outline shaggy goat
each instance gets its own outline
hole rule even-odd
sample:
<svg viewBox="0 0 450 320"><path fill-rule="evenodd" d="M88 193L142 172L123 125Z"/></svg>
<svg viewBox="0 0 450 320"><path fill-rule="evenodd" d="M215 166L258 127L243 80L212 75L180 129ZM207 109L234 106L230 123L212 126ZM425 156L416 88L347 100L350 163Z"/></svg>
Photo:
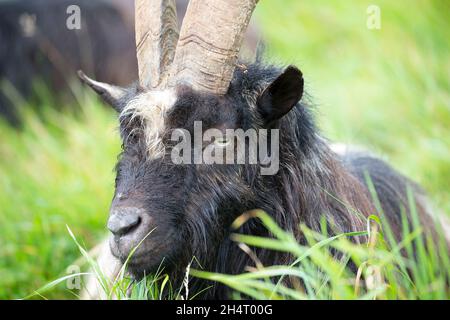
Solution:
<svg viewBox="0 0 450 320"><path fill-rule="evenodd" d="M302 223L315 230L320 230L320 221L324 217L335 233L365 230L365 217L376 212L364 177L367 173L372 179L383 209L397 237L401 234L401 212L404 207L408 213L407 187L414 192L417 207L424 225L431 225L425 210L424 196L420 188L380 160L359 152L335 153L320 135L314 123L312 108L303 97L303 75L294 65L283 69L257 63L233 65L225 90L205 90L208 86L190 77L185 77L171 85L159 85L159 79L144 78L146 85L136 85L126 89L93 81L80 72L80 77L119 113L120 131L124 147L118 162L115 194L111 207L108 227L113 234L110 240L111 253L124 263L133 248L140 244L128 263L128 271L137 278L155 271L162 265L175 284L181 284L187 265L195 258L205 270L231 274L243 273L246 267L254 264L253 260L230 239L230 225L243 212L257 208L266 211L283 229L292 233L303 244L305 240L299 228ZM174 131L195 134L195 122L201 122L204 130L212 128L224 133L227 129L257 130L279 133L279 169L274 175L261 174L262 163L250 163L248 155L243 163L173 163L173 153L178 143L172 139ZM293 260L289 254L263 249L254 249L263 265L289 264ZM252 220L233 232L267 237L271 236L258 220ZM203 298L228 298L228 288L215 284L203 294ZM228 145L222 140L202 140L202 150L212 149L215 154ZM196 292L211 284L198 279L191 279L191 290ZM185 68L186 59L180 58L176 66L178 47L172 75ZM185 39L195 38L184 34L182 29L178 46ZM202 1L194 1L193 9L201 7ZM210 39L202 44L213 43L215 39ZM245 139L245 146L250 147L250 141ZM251 0L233 0L247 3ZM205 37L213 33L203 32Z"/></svg>
<svg viewBox="0 0 450 320"><path fill-rule="evenodd" d="M129 271L138 277L156 270L164 260L165 270L170 270L173 280L182 279L186 267L194 255L206 270L233 274L243 272L245 267L254 264L250 257L229 239L231 222L245 211L257 208L267 211L283 229L292 232L300 242L304 240L298 226L302 223L315 230L320 229L320 219L324 216L335 232L365 230L365 220L351 209L355 209L365 216L376 213L364 177L364 171L370 175L385 213L396 235L401 236L401 208L408 210L407 186L413 189L421 216L425 218L423 194L418 187L380 160L361 153L348 152L342 155L334 153L315 127L311 107L305 102L299 102L303 89L303 80L299 69L290 66L283 72L277 68L251 64L244 68L237 68L227 94L221 97L202 93L183 87L162 96L170 103L161 115L161 103L154 105L152 94L142 88L134 87L124 92L124 98L114 101L107 99L120 114L120 130L123 141L123 151L117 165L116 191L112 205L109 226L113 233L111 244L113 254L123 261L145 235L153 230L137 250L129 263ZM274 175L260 175L259 165L243 164L173 164L171 157L172 146L171 131L181 128L193 133L194 121L201 121L206 128L279 129L279 171ZM259 249L255 252L264 265L286 264L292 261L288 254ZM258 221L252 221L234 232L262 236L271 236ZM149 153L148 129L158 133L153 136L163 148L163 152ZM225 297L224 287L216 286L206 293L212 297ZM162 117L161 121L148 121L147 117ZM139 108L155 108L146 113ZM127 109L130 104L134 107L132 113Z"/></svg>

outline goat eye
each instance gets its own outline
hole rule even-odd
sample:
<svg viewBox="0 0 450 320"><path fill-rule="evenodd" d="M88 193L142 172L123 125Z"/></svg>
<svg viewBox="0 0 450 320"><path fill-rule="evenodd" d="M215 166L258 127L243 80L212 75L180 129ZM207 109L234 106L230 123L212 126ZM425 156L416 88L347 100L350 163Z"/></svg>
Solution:
<svg viewBox="0 0 450 320"><path fill-rule="evenodd" d="M219 147L225 147L230 144L231 140L226 138L219 138L214 141L214 144Z"/></svg>

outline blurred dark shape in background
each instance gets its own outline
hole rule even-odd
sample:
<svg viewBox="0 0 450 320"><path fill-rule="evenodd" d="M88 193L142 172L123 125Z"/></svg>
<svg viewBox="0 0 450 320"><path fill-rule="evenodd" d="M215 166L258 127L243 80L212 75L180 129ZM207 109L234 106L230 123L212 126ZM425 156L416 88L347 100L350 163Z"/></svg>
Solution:
<svg viewBox="0 0 450 320"><path fill-rule="evenodd" d="M19 118L14 102L4 94L5 80L11 84L19 94L27 100L33 97L33 81L43 81L60 103L67 103L73 96L69 89L69 82L77 69L82 69L100 79L126 85L136 77L136 61L134 48L133 17L133 1L123 0L106 1L78 0L10 0L0 2L0 78L2 82L0 93L0 111L12 124L19 124ZM66 21L69 16L66 11L69 5L78 5L81 10L81 30L69 30L66 25Z"/></svg>
<svg viewBox="0 0 450 320"><path fill-rule="evenodd" d="M134 0L0 0L0 115L14 125L20 125L20 117L17 108L18 104L6 88L12 89L27 101L38 104L39 95L34 88L34 83L44 84L50 93L55 106L71 105L75 97L69 86L76 74L76 70L81 69L97 80L120 85L128 85L137 79L137 63L135 51L134 28ZM67 29L66 22L70 15L66 9L71 5L80 6L81 16L81 28L73 30ZM258 32L254 25L248 29L244 45L247 52L254 52L258 41ZM189 0L177 0L177 9L180 23L187 7Z"/></svg>

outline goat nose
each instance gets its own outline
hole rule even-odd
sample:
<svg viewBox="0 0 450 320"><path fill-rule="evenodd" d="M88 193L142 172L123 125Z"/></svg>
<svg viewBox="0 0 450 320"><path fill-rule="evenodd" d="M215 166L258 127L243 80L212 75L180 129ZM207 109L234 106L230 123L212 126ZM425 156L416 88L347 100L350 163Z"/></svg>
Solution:
<svg viewBox="0 0 450 320"><path fill-rule="evenodd" d="M130 232L136 228L140 224L141 220L140 214L140 210L136 208L122 208L120 209L116 209L112 211L109 219L107 225L108 229L116 236L122 236Z"/></svg>

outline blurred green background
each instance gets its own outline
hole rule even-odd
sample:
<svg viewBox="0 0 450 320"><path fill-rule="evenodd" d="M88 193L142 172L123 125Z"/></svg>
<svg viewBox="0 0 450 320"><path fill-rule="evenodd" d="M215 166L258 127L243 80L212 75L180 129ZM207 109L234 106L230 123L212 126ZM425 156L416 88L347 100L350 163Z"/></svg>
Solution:
<svg viewBox="0 0 450 320"><path fill-rule="evenodd" d="M325 136L334 141L356 144L373 151L389 161L399 170L423 185L428 192L437 210L448 214L450 210L450 65L449 54L450 24L448 15L450 4L445 0L361 1L261 0L254 15L267 43L266 59L272 63L295 64L303 71L308 91L316 103L319 125ZM24 111L25 127L20 132L0 121L0 298L22 298L52 280L65 274L65 269L79 257L79 252L66 230L65 224L90 248L106 235L105 223L114 183L113 169L120 147L115 114L82 88L75 86L74 90L82 110L58 112L51 105L51 93L43 90L42 95L48 95L48 103L37 106L43 113L44 117L38 117L29 108ZM369 30L366 25L368 17L366 10L370 4L377 4L381 10L381 30ZM47 298L74 298L72 294L63 287L48 294Z"/></svg>

